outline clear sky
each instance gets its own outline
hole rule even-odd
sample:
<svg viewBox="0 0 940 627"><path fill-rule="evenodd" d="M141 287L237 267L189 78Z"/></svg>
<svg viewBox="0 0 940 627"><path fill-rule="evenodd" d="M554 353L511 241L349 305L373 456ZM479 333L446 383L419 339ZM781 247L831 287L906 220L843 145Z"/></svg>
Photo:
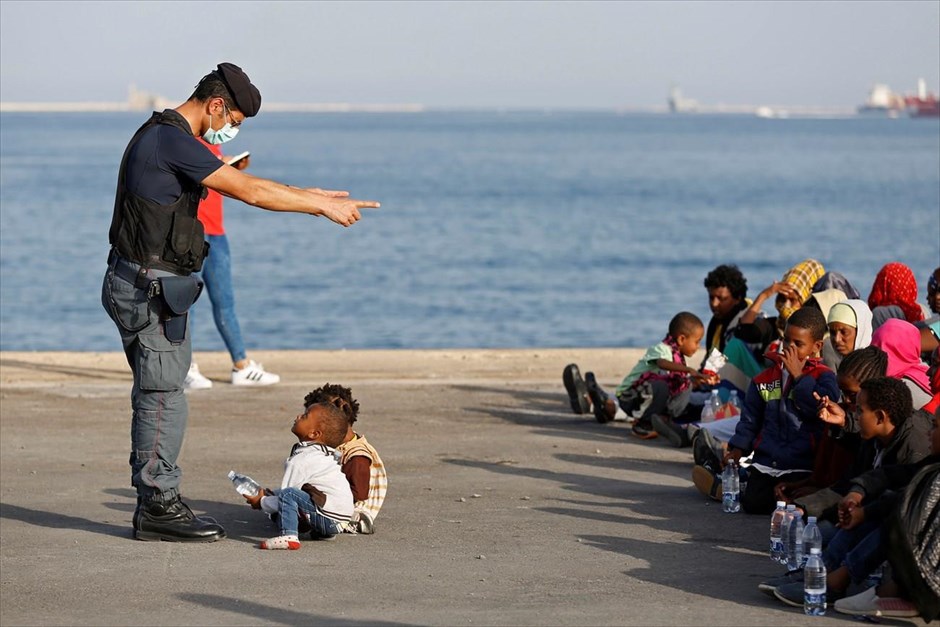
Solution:
<svg viewBox="0 0 940 627"><path fill-rule="evenodd" d="M0 101L122 101L130 83L177 101L187 98L197 80L222 60L242 65L268 102L416 103L434 107L574 107L601 108L663 105L671 83L680 85L685 96L710 104L854 106L863 102L873 82L886 83L896 91L913 91L918 77L925 77L932 92L940 91L940 1L763 2L260 2L53 2L1 0L0 5Z"/></svg>

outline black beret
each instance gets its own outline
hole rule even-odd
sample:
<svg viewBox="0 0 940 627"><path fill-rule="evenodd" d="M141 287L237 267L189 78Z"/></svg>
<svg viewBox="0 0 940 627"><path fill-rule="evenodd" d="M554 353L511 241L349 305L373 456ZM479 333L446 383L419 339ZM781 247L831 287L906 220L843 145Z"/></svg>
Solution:
<svg viewBox="0 0 940 627"><path fill-rule="evenodd" d="M249 78L241 68L231 63L218 64L216 73L226 86L238 109L247 117L253 117L259 112L261 104L261 95L259 90L251 83Z"/></svg>

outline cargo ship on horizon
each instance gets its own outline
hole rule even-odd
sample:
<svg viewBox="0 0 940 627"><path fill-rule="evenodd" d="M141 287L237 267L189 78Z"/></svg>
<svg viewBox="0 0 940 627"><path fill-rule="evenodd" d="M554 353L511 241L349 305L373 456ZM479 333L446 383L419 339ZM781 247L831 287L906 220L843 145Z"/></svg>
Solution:
<svg viewBox="0 0 940 627"><path fill-rule="evenodd" d="M885 84L874 84L864 105L859 106L857 110L860 115L876 115L897 118L905 114L913 118L931 118L940 117L940 101L934 93L927 91L925 80L921 77L918 81L916 93L903 95L894 92Z"/></svg>

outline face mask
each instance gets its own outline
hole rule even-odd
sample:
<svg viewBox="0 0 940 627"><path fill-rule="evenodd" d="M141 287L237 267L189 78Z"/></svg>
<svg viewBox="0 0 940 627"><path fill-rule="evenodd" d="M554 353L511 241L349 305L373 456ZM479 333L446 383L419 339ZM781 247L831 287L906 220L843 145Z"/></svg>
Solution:
<svg viewBox="0 0 940 627"><path fill-rule="evenodd" d="M215 130L211 128L211 113L210 115L210 126L205 132L202 137L207 143L215 145L222 144L235 138L238 133L239 129L234 127L228 122L219 130ZM223 104L223 121L226 117L226 109Z"/></svg>

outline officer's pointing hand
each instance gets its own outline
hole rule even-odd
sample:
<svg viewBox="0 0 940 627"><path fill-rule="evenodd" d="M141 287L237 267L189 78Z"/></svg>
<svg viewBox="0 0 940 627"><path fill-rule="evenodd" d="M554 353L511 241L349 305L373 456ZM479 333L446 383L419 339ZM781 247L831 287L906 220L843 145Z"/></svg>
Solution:
<svg viewBox="0 0 940 627"><path fill-rule="evenodd" d="M380 203L373 201L367 201L343 198L345 199L333 199L323 207L322 215L328 218L332 221L346 227L350 226L362 218L359 209L364 208L380 208Z"/></svg>

